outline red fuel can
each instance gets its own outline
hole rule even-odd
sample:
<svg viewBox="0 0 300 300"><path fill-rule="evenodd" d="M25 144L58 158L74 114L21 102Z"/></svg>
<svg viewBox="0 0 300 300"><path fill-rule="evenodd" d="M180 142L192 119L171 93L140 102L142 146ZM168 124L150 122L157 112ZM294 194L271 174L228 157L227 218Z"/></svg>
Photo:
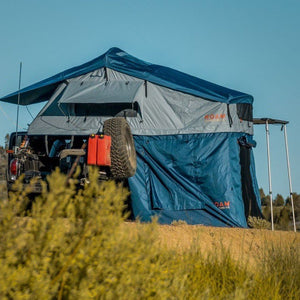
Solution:
<svg viewBox="0 0 300 300"><path fill-rule="evenodd" d="M87 165L91 165L106 166L111 166L111 154L110 156L111 148L111 138L110 136L102 135L91 135L88 140Z"/></svg>
<svg viewBox="0 0 300 300"><path fill-rule="evenodd" d="M94 134L90 136L88 140L88 145L87 160L87 164L90 165L97 165L97 143L99 136Z"/></svg>
<svg viewBox="0 0 300 300"><path fill-rule="evenodd" d="M111 154L110 156L111 148L111 136L110 136L103 135L99 136L97 143L97 165L100 166L111 166Z"/></svg>

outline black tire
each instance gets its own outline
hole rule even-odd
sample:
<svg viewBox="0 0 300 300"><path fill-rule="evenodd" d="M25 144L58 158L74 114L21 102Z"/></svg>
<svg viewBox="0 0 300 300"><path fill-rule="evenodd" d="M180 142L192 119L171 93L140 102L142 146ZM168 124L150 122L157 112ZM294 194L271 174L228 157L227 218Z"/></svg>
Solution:
<svg viewBox="0 0 300 300"><path fill-rule="evenodd" d="M120 117L114 117L116 118L109 119L104 122L104 126L103 130L105 135L111 136L111 167L110 169L112 177L116 179L122 179L130 177L135 174L137 165L136 160L136 153L133 139L131 131L129 126L127 122L124 118Z"/></svg>

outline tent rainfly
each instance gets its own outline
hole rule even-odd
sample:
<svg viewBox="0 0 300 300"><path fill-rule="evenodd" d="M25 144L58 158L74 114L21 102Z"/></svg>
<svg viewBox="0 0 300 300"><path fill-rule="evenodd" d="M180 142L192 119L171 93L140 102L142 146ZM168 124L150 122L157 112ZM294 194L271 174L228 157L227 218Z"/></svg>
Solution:
<svg viewBox="0 0 300 300"><path fill-rule="evenodd" d="M261 216L260 198L256 178L252 148L255 144L253 136L252 96L214 84L169 68L149 63L136 58L117 48L111 48L106 53L87 63L70 69L0 99L10 103L19 103L25 105L47 101L45 106L31 124L28 131L28 135L80 135L85 136L101 131L105 120L117 115L125 116L133 132L137 156L137 173L128 181L131 192L131 206L134 217L144 221L150 221L152 216L158 216L160 223L168 224L175 220L184 220L189 224L247 227L247 216Z"/></svg>

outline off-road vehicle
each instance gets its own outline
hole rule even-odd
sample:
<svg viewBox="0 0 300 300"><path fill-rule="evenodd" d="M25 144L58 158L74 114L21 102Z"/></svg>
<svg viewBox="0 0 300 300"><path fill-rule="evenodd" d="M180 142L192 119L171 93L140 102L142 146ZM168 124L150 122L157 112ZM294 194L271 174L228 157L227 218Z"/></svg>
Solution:
<svg viewBox="0 0 300 300"><path fill-rule="evenodd" d="M8 190L11 190L16 179L23 174L24 176L23 182L25 186L30 184L32 178L43 180L57 167L70 178L78 165L80 168L79 182L83 184L88 180L89 166L94 165L98 167L99 171L99 177L102 179L124 179L133 176L136 170L136 154L133 139L130 128L125 118L121 117L115 117L105 121L103 127L103 131L87 136L82 136L66 135L62 136L52 135L29 135L25 132L12 133L10 137L8 155L7 182ZM37 193L41 192L41 185L37 179L37 183L30 185L31 193Z"/></svg>

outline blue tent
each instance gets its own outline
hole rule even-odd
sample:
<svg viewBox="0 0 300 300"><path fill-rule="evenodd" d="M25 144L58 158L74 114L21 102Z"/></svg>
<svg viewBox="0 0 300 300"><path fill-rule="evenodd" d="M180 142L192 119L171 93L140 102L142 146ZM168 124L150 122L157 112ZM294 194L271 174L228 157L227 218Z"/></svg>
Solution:
<svg viewBox="0 0 300 300"><path fill-rule="evenodd" d="M49 100L52 94L60 83L66 80L83 75L104 67L135 77L143 79L153 83L186 93L207 99L227 103L253 103L252 96L217 85L167 67L156 65L143 61L128 54L120 49L114 47L108 50L107 52L91 61L64 71L53 76L25 88L21 90L22 97L20 104L25 105L32 104ZM17 103L18 91L1 98L0 100L11 103Z"/></svg>
<svg viewBox="0 0 300 300"><path fill-rule="evenodd" d="M247 227L247 216L261 216L260 199L256 180L252 148L255 144L253 136L252 96L217 85L169 68L148 63L136 58L117 48L112 48L104 54L87 63L65 71L21 90L21 106L44 101L48 101L44 107L29 127L29 135L87 135L101 131L104 121L113 116L126 106L135 107L138 112L136 116L127 118L133 134L137 153L138 168L135 176L129 179L131 194L131 204L134 217L138 217L143 221L150 221L152 216L158 216L161 223L170 223L175 220L184 220L190 224L202 224L220 226L234 226ZM17 103L18 91L0 99L6 102Z"/></svg>

